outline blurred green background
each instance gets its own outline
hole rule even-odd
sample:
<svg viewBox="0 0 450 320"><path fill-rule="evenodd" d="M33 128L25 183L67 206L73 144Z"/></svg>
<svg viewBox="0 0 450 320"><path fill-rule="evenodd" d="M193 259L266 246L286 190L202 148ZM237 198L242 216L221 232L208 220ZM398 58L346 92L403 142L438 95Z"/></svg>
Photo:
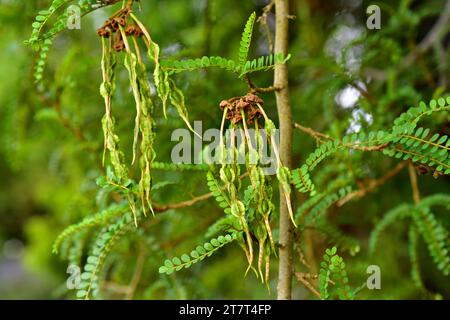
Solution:
<svg viewBox="0 0 450 320"><path fill-rule="evenodd" d="M65 31L58 36L50 52L43 85L36 87L33 80L34 52L23 43L30 35L32 23L37 12L48 7L51 1L0 0L0 299L53 299L73 298L73 293L66 289L67 264L51 252L52 242L64 228L99 210L107 200L94 181L105 172L101 165L103 138L101 124L104 108L98 89L101 82L100 58L102 46L95 32L115 9L109 8L96 11L82 19L81 30ZM407 69L398 68L399 63L421 41L437 20L445 5L445 0L416 1L292 0L290 6L295 19L291 19L289 72L294 121L337 137L366 128L373 130L389 127L395 117L411 106L450 93L450 27L446 26L446 35ZM205 240L205 229L223 214L214 202L210 200L189 208L171 211L154 219L117 246L110 257L124 263L113 265L116 271L106 285L109 298L124 298L123 289L131 280L137 259L144 258L144 268L137 288L132 297L143 299L226 298L272 299L276 297L276 259L272 260L271 293L252 274L244 279L245 257L237 246L229 246L207 261L171 276L159 275L158 268L165 258L183 253ZM423 244L420 257L423 276L430 294L416 288L411 280L406 229L401 223L385 232L376 257L367 256L367 239L374 224L388 209L403 202L412 202L408 176L406 171L360 201L330 210L329 217L358 244L359 252L342 252L347 263L350 281L355 287L363 284L367 276L366 267L370 264L380 264L383 275L382 290L362 290L358 299L400 299L450 297L449 279L436 270ZM266 0L145 0L137 13L161 48L163 58L181 59L213 55L236 58L242 29L248 16L255 10L259 16ZM245 83L220 70L178 74L175 80L185 93L191 120L203 120L203 128L218 128L222 111L217 106L221 100L247 93ZM204 174L195 172L162 172L156 172L155 181L170 181L157 192L154 198L161 203L181 201L207 192ZM114 108L122 143L130 162L133 119L133 102L127 85L126 72L119 73ZM397 162L379 155L356 154L350 159L328 161L328 166L339 166L341 161L350 164L356 177L379 177ZM184 125L173 109L165 120L157 104L157 160L169 161L171 149L177 142L170 142L171 131ZM450 191L449 177L433 178L430 173L418 177L422 195ZM300 132L294 132L294 166L299 167L315 146L315 141ZM365 8L372 3L380 5L382 21L381 30L367 30ZM251 56L268 54L268 40L264 29L256 24ZM320 260L323 250L333 244L317 232L314 236L312 256ZM437 132L450 135L449 116L439 114ZM272 84L272 72L258 74L253 80L262 87ZM277 116L272 94L265 94L265 106L271 116ZM300 285L295 284L294 298L309 298L308 292ZM440 216L446 227L450 224L447 211ZM274 18L271 14L267 22L273 31ZM354 86L364 87L365 96Z"/></svg>

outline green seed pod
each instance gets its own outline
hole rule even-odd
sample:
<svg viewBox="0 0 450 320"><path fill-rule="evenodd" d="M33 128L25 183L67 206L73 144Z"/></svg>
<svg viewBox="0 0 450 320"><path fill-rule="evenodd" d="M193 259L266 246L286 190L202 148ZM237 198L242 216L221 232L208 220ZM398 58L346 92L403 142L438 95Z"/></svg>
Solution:
<svg viewBox="0 0 450 320"><path fill-rule="evenodd" d="M236 216L237 217L243 217L245 214L245 207L243 203L239 200L235 202L231 205L231 211L232 215Z"/></svg>
<svg viewBox="0 0 450 320"><path fill-rule="evenodd" d="M219 175L220 173L220 178L224 183L228 183L229 182L228 178L226 174L226 169L227 168L224 167L220 168Z"/></svg>
<svg viewBox="0 0 450 320"><path fill-rule="evenodd" d="M268 213L269 209L268 200L264 199L263 199L261 203L259 204L258 209L260 213L264 214Z"/></svg>
<svg viewBox="0 0 450 320"><path fill-rule="evenodd" d="M254 150L253 148L249 150L249 156L248 154L249 162L250 164L254 164L254 165L258 164L259 160L259 155L255 148Z"/></svg>

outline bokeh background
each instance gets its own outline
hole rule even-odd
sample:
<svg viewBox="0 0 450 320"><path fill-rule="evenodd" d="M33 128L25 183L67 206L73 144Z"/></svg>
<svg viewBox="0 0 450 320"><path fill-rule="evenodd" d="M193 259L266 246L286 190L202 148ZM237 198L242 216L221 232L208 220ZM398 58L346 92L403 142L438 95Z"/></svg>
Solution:
<svg viewBox="0 0 450 320"><path fill-rule="evenodd" d="M115 8L101 9L82 19L81 30L65 31L58 36L50 52L43 83L36 87L33 77L35 54L24 42L29 37L36 12L50 6L50 0L25 1L0 0L0 299L73 299L73 293L66 289L67 263L51 252L52 242L64 228L99 210L108 200L96 184L95 179L104 173L101 163L103 140L101 124L104 108L98 89L101 82L100 60L101 44L95 32ZM423 39L444 11L446 0L413 1L309 0L291 0L290 49L292 56L289 62L292 107L295 121L337 137L364 129L376 130L390 127L394 118L409 107L450 93L450 23L444 29L444 35L425 53L407 68L398 68L402 61ZM123 263L115 267L118 275L108 280L105 298L123 298L138 259L143 259L144 266L138 286L131 298L147 299L222 298L272 299L276 297L276 259L272 263L271 292L251 275L244 279L246 260L238 246L230 246L199 265L171 276L159 275L158 268L165 258L183 253L205 240L204 232L222 213L212 199L192 207L171 211L154 219L113 251L111 259L120 259ZM424 244L420 245L420 263L428 293L416 288L410 277L407 230L400 222L387 231L375 258L367 255L367 239L375 223L390 207L413 200L406 170L363 199L340 208L332 208L329 214L338 227L348 235L350 244L341 251L347 264L350 281L355 287L363 284L367 276L366 267L370 264L380 265L383 275L382 290L362 290L358 299L381 299L450 298L449 279L441 274L431 261ZM163 58L181 59L213 55L236 58L243 25L252 11L260 14L267 0L142 0L142 9L138 14L162 49ZM185 93L191 120L202 120L204 129L218 127L221 115L219 101L246 93L246 84L230 74L217 70L179 74L175 79ZM180 201L207 192L204 174L194 172L156 172L156 181L167 181L154 196L161 203ZM114 107L123 146L130 161L132 139L133 107L125 72L121 72ZM170 133L184 124L171 109L166 121L157 105L157 160L170 161L170 150L176 143L170 141ZM378 155L356 154L349 162L355 176L376 177L393 167L397 161ZM450 191L449 177L433 178L431 173L418 176L423 195ZM300 132L294 132L294 166L300 166L316 142ZM251 56L268 54L268 40L264 28L256 24ZM367 30L365 10L370 3L380 5L382 21L380 30ZM317 231L310 254L320 261L323 250L334 244ZM444 114L435 119L437 133L450 134L449 116ZM266 72L253 77L260 87L270 86L273 73ZM264 96L269 115L276 116L274 98L269 94ZM301 285L295 284L294 298L311 298ZM447 229L450 222L448 211L439 213ZM327 166L341 166L340 158L327 162ZM268 18L269 27L273 30L274 18L272 14Z"/></svg>

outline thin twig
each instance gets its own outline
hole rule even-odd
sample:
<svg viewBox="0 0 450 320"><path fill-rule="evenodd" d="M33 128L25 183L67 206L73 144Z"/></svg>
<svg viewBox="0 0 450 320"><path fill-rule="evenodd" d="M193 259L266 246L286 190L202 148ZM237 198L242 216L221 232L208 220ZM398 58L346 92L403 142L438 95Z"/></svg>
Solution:
<svg viewBox="0 0 450 320"><path fill-rule="evenodd" d="M439 62L438 66L437 64L437 69L439 73L439 76L438 85L442 87L446 88L449 83L449 68L447 60L447 55L446 51L443 47L443 44L439 42L436 42L434 47L435 53Z"/></svg>
<svg viewBox="0 0 450 320"><path fill-rule="evenodd" d="M389 143L384 143L384 144L372 146L367 147L355 145L356 146L348 146L352 149L369 152L374 151L380 151L384 149L388 146Z"/></svg>
<svg viewBox="0 0 450 320"><path fill-rule="evenodd" d="M350 193L336 203L338 207L342 206L351 200L355 198L359 199L363 197L385 183L390 179L397 175L400 171L408 165L408 162L401 162L379 179L374 180L370 180L367 185L356 191Z"/></svg>
<svg viewBox="0 0 450 320"><path fill-rule="evenodd" d="M161 213L167 211L171 209L178 209L180 208L192 206L199 202L206 200L212 197L213 195L211 192L194 198L190 200L170 204L162 205L154 203L153 202L152 206L155 212Z"/></svg>
<svg viewBox="0 0 450 320"><path fill-rule="evenodd" d="M352 87L356 89L359 93L369 101L375 105L379 104L377 98L366 89L360 86L361 85L357 82L353 82Z"/></svg>
<svg viewBox="0 0 450 320"><path fill-rule="evenodd" d="M439 19L437 21L425 37L417 46L411 53L406 56L400 65L400 68L404 69L408 67L413 64L418 57L430 49L436 41L438 41L440 37L443 30L447 27L450 20L450 0L447 0L446 4L440 15Z"/></svg>
<svg viewBox="0 0 450 320"><path fill-rule="evenodd" d="M305 285L306 288L312 293L320 299L323 300L320 294L312 285L312 284L308 282L305 278L303 273L297 272L296 271L295 275L298 281Z"/></svg>
<svg viewBox="0 0 450 320"><path fill-rule="evenodd" d="M104 282L101 287L107 290L113 291L117 293L126 294L128 291L128 286L119 284L112 282Z"/></svg>
<svg viewBox="0 0 450 320"><path fill-rule="evenodd" d="M299 244L298 246L297 244L296 248L297 254L298 252L300 262L306 267L306 268L311 269L311 267L310 265L306 260L305 256Z"/></svg>
<svg viewBox="0 0 450 320"><path fill-rule="evenodd" d="M270 30L269 26L267 22L267 18L270 13L272 10L275 4L274 0L272 0L261 10L263 11L262 16L258 17L257 22L259 22L264 29L266 33L269 49L269 53L273 53L273 47L274 47L272 34Z"/></svg>
<svg viewBox="0 0 450 320"><path fill-rule="evenodd" d="M254 93L269 93L278 91L282 89L281 87L273 86L268 86L270 87L261 88L257 87L251 88L251 90L250 91Z"/></svg>
<svg viewBox="0 0 450 320"><path fill-rule="evenodd" d="M249 92L252 93L269 93L278 91L282 89L282 87L273 85L274 86L264 87L257 87L251 79L249 75L247 74L246 73L243 77L244 81L245 81L249 88Z"/></svg>
<svg viewBox="0 0 450 320"><path fill-rule="evenodd" d="M308 134L321 142L322 142L322 139L325 139L334 141L335 139L335 138L314 130L314 129L307 127L304 126L297 123L294 123L294 127Z"/></svg>
<svg viewBox="0 0 450 320"><path fill-rule="evenodd" d="M192 206L199 202L206 200L212 197L214 193L211 192L195 197L192 199L176 203L168 204L163 205L163 204L152 203L153 210L158 213L160 213L173 209L177 209ZM245 173L241 175L240 174L240 179L242 179L248 176L248 172ZM226 188L226 186L222 186L221 188L222 190Z"/></svg>
<svg viewBox="0 0 450 320"><path fill-rule="evenodd" d="M420 192L418 187L417 174L413 165L410 161L408 164L408 170L411 184L413 195L413 197L415 204L419 204L420 202Z"/></svg>
<svg viewBox="0 0 450 320"><path fill-rule="evenodd" d="M42 95L38 96L38 99L44 104L52 106L52 107L58 116L59 120L63 126L71 132L76 138L82 142L85 142L86 140L82 130L74 125L70 120L69 118L65 116L62 110L61 103L59 97L60 97L60 93L58 93L57 96L58 98L53 100L49 99L49 98Z"/></svg>
<svg viewBox="0 0 450 320"><path fill-rule="evenodd" d="M297 123L293 123L294 127L306 133L315 138L318 142L323 143L325 142L321 139L326 139L332 141L338 140L335 138L330 136L323 133L317 131L311 128L303 126ZM348 148L366 152L375 151L380 151L384 149L388 146L388 143L377 145L368 147L356 145L343 145L348 147Z"/></svg>
<svg viewBox="0 0 450 320"><path fill-rule="evenodd" d="M145 251L142 247L140 250L137 258L135 270L126 295L126 300L132 300L135 292L140 280L142 273L146 255Z"/></svg>

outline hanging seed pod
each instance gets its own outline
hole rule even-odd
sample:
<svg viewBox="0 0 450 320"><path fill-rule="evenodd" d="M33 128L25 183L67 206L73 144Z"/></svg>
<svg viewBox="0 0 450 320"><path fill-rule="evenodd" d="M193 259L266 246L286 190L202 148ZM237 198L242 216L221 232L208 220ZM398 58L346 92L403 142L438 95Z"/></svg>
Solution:
<svg viewBox="0 0 450 320"><path fill-rule="evenodd" d="M258 271L261 278L261 282L264 283L265 278L262 271L262 267L265 253L265 244L267 236L267 234L263 226L264 225L258 224L255 229L255 235L257 239L258 244L258 259L257 261Z"/></svg>
<svg viewBox="0 0 450 320"><path fill-rule="evenodd" d="M153 102L151 98L151 92L145 66L143 63L138 62L136 69L141 103L141 114L139 128L141 135L141 143L140 147L141 157L141 177L139 187L143 207L145 213L145 206L148 206L154 216L151 201L152 178L151 173L152 161L154 157L154 152L153 148L154 138Z"/></svg>
<svg viewBox="0 0 450 320"><path fill-rule="evenodd" d="M287 167L280 166L277 171L277 177L281 186L286 199L286 202L291 220L294 226L297 227L297 225L294 219L290 196L291 192L291 188L290 183L291 182L290 171Z"/></svg>
<svg viewBox="0 0 450 320"><path fill-rule="evenodd" d="M142 24L134 16L132 24L126 25L131 11L127 6L119 11L106 21L102 27L98 29L97 34L102 38L103 50L102 68L104 81L101 86L101 93L105 100L106 113L102 121L105 139L105 153L108 151L118 184L122 186L127 199L136 224L141 210L137 209L136 199L140 198L142 211L145 216L147 207L153 212L151 201L151 191L152 185L151 166L154 156L153 144L154 140L153 105L151 98L151 92L146 68L141 59L138 43L134 41L136 53L134 53L126 37L141 37L144 33ZM128 71L130 82L136 105L136 112L133 145L133 164L137 158L139 150L139 164L141 177L137 188L131 188L123 182L128 180L128 169L124 162L124 157L119 148L119 138L114 132L114 119L111 113L111 103L114 86L114 75L111 71L115 65L115 52L126 51L124 64ZM155 43L152 48L158 47ZM159 60L159 55L154 58Z"/></svg>

